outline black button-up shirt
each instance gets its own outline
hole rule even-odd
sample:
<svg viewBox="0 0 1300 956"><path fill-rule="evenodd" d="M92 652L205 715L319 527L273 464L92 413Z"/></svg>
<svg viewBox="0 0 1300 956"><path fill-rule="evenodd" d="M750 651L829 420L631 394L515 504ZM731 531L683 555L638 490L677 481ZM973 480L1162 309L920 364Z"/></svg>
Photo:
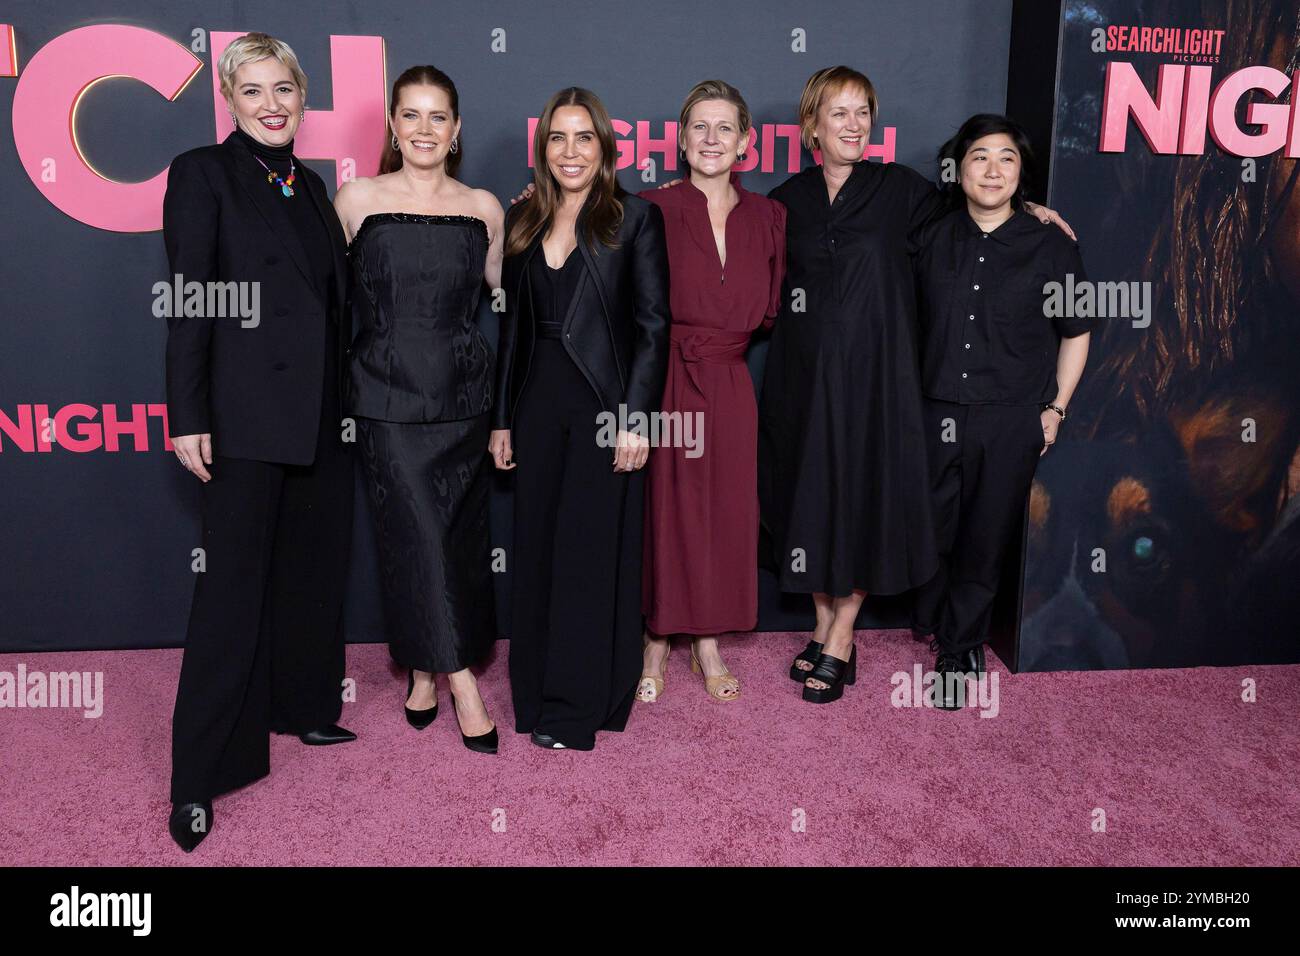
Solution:
<svg viewBox="0 0 1300 956"><path fill-rule="evenodd" d="M1073 310L1063 290L1058 297L1061 315L1048 317L1046 283L1059 282L1067 290L1067 275L1073 275L1073 285L1087 281L1077 244L1055 225L1042 223L1028 213L1018 212L995 229L986 233L963 207L927 227L918 238L918 250L914 261L918 285L923 393L929 397L962 404L1040 404L1053 401L1057 388L1055 373L1060 339L1092 331L1094 319L1064 314Z"/></svg>

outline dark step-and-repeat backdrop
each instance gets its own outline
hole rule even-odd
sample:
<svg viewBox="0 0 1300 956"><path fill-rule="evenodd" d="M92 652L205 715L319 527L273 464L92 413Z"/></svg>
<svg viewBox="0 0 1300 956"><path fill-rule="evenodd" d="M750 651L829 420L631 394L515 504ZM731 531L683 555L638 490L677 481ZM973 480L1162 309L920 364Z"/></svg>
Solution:
<svg viewBox="0 0 1300 956"><path fill-rule="evenodd" d="M461 179L507 200L528 180L532 125L550 93L568 84L594 88L615 117L622 185L635 192L679 175L675 121L684 95L696 81L717 76L741 88L755 116L755 139L742 166L747 188L766 191L816 159L799 148L796 102L814 69L843 62L869 74L882 101L867 158L908 164L934 178L934 151L969 114L1006 108L1012 0L836 0L829 2L498 3L326 2L306 6L215 0L122 4L9 2L0 16L0 270L0 488L0 651L173 646L182 644L198 533L196 480L181 470L167 447L162 360L166 321L154 315L155 284L168 277L160 229L167 165L178 152L222 139L231 128L212 70L223 45L249 29L273 33L293 45L310 79L308 110L295 149L331 186L377 171L389 82L406 66L433 62L458 83L463 117ZM1295 3L1169 4L1068 1L1042 40L1044 57L1060 55L1050 200L1078 230L1091 279L1113 281L1128 296L1097 342L1064 442L1045 458L1027 513L1023 628L1011 665L1030 669L1146 666L1295 659L1300 536L1293 518L1297 475L1295 297L1300 294L1300 206L1292 199L1298 123L1289 105L1296 50ZM359 491L347 634L352 641L383 641L368 504ZM759 629L810 628L807 603L779 595L764 572ZM505 482L493 493L493 544L509 542L509 490ZM862 623L900 623L901 601L868 601ZM1190 36L1219 33L1213 60L1187 53ZM498 616L508 637L507 574L498 575ZM1150 49L1153 26L1184 45ZM494 343L497 319L484 303L481 326ZM748 355L759 388L765 342ZM1130 36L1147 37L1144 52L1124 48ZM1019 581L1010 581L1011 605L1021 608Z"/></svg>

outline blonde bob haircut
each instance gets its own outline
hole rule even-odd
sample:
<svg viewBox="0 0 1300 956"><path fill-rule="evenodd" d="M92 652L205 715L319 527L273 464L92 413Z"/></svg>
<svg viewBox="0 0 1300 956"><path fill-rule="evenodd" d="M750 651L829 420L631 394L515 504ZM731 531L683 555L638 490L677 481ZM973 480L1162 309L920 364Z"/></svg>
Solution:
<svg viewBox="0 0 1300 956"><path fill-rule="evenodd" d="M807 80L800 99L799 112L801 140L804 147L810 150L816 148L815 131L819 110L827 99L848 87L857 87L864 90L873 126L876 120L878 111L878 100L872 83L863 73L846 66L842 65L820 69Z"/></svg>
<svg viewBox="0 0 1300 956"><path fill-rule="evenodd" d="M724 101L736 107L738 114L739 133L744 146L748 147L748 134L752 127L752 118L748 105L737 88L721 80L705 80L695 85L687 95L681 110L679 125L679 149L684 139L685 131L692 109L701 102L715 100Z"/></svg>
<svg viewBox="0 0 1300 956"><path fill-rule="evenodd" d="M221 92L228 102L233 100L235 75L240 66L267 58L274 58L287 67L300 90L304 106L307 98L307 78L292 48L285 42L264 33L252 32L238 38L230 43L220 56L217 66Z"/></svg>

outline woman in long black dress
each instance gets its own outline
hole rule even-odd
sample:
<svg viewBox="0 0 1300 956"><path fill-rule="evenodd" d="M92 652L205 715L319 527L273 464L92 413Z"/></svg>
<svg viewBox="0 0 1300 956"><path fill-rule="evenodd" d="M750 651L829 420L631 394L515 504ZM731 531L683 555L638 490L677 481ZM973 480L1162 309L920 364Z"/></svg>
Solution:
<svg viewBox="0 0 1300 956"><path fill-rule="evenodd" d="M553 96L539 118L533 151L538 187L531 201L511 210L503 275L507 309L502 322L491 447L498 469L516 469L510 669L517 728L541 747L592 750L597 730L621 731L626 723L641 670L643 472L650 448L646 433L636 431L636 416L658 411L663 392L669 345L668 265L663 217L657 205L622 193L615 177L616 146L610 118L597 97L588 90L569 88Z"/></svg>
<svg viewBox="0 0 1300 956"><path fill-rule="evenodd" d="M822 163L796 174L769 194L788 208L786 292L767 359L760 409L759 476L762 519L770 536L781 590L813 594L817 620L812 639L791 667L790 676L805 683L804 699L819 703L836 700L855 678L853 625L866 593L895 594L926 584L939 564L928 492L928 473L917 355L914 281L909 256L909 236L945 207L935 186L907 166L866 162L862 157L877 110L877 97L867 76L839 65L818 71L807 82L799 105L803 145L822 152Z"/></svg>
<svg viewBox="0 0 1300 956"><path fill-rule="evenodd" d="M408 723L421 730L437 717L435 673L447 673L463 744L475 752L496 753L499 740L469 668L483 661L496 637L487 518L490 466L486 452L491 396L491 350L474 322L482 285L499 285L503 213L495 197L453 178L460 156L458 94L449 76L431 66L408 68L394 84L380 176L345 184L335 202L351 241L352 301L359 330L352 349L349 409L357 418L359 445L369 485L378 541L385 622L394 659L409 670L405 710Z"/></svg>

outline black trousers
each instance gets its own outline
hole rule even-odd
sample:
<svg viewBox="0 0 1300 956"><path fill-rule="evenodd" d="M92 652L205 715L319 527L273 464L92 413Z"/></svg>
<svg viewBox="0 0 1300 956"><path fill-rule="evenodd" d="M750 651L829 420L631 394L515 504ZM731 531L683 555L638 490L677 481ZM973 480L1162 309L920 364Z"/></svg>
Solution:
<svg viewBox="0 0 1300 956"><path fill-rule="evenodd" d="M940 556L939 571L915 595L914 626L923 633L933 633L941 648L955 655L982 645L987 639L992 606L998 587L1001 567L1014 535L1020 527L1043 442L1039 406L963 405L926 398L924 407L933 512Z"/></svg>
<svg viewBox="0 0 1300 956"><path fill-rule="evenodd" d="M512 618L509 663L517 731L548 733L574 749L591 749L597 730L621 731L627 723L641 669L641 573L643 472L613 472L614 449L597 445L599 403L594 392L557 339L539 338L512 432L515 472Z"/></svg>
<svg viewBox="0 0 1300 956"><path fill-rule="evenodd" d="M336 722L341 712L344 653L342 602L347 578L353 510L353 461L335 411L322 414L315 461L310 467L217 457L201 490L202 541L207 569L197 574L173 719L172 802L200 802L255 781L269 772L269 733L299 734Z"/></svg>

